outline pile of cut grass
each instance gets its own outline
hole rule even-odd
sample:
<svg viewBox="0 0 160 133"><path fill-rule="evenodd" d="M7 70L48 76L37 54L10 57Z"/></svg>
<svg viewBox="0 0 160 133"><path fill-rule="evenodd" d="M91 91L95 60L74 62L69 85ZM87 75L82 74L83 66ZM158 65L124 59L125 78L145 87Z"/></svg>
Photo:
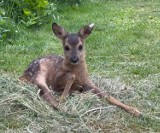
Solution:
<svg viewBox="0 0 160 133"><path fill-rule="evenodd" d="M159 102L160 104L159 81L160 75L152 76L145 80L141 81L135 83L131 86L124 87L124 82L120 80L120 78L113 79L109 79L105 78L92 76L92 78L95 84L111 94L118 99L128 104L136 107L140 109L143 113L143 117L139 118L132 116L119 108L109 104L104 100L99 100L96 96L89 93L85 94L73 94L67 98L66 102L62 103L61 106L62 111L55 111L44 102L37 94L38 90L34 85L26 85L22 84L17 81L17 76L10 75L2 73L0 77L0 132L19 132L23 133L40 132L53 132L57 133L62 132L124 132L156 132L160 131L160 115L159 111L160 109Z"/></svg>

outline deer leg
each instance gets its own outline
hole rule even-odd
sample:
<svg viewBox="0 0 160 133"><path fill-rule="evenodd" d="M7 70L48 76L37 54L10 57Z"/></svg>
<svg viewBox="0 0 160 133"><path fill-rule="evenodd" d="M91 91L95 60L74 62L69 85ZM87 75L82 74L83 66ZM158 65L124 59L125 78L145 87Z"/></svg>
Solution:
<svg viewBox="0 0 160 133"><path fill-rule="evenodd" d="M127 112L132 114L136 116L140 116L141 114L141 112L135 108L127 105L119 101L113 97L111 96L109 96L105 99L107 99L109 103L120 107L121 108L122 108L127 111Z"/></svg>
<svg viewBox="0 0 160 133"><path fill-rule="evenodd" d="M140 116L141 114L142 113L135 108L127 105L119 101L113 97L109 95L105 92L102 90L98 88L90 81L88 83L83 86L84 87L84 91L90 91L95 94L101 98L105 98L109 103L117 106L123 109L129 113L130 113L136 116Z"/></svg>
<svg viewBox="0 0 160 133"><path fill-rule="evenodd" d="M62 102L69 93L71 87L75 79L75 75L71 73L67 73L67 82L64 90L60 98L60 102L61 100Z"/></svg>
<svg viewBox="0 0 160 133"><path fill-rule="evenodd" d="M57 100L53 97L50 90L47 85L45 81L45 78L43 76L39 75L38 75L36 79L36 85L41 89L40 94L41 97L48 102L50 106L51 106L55 109L58 110L58 106L59 104Z"/></svg>

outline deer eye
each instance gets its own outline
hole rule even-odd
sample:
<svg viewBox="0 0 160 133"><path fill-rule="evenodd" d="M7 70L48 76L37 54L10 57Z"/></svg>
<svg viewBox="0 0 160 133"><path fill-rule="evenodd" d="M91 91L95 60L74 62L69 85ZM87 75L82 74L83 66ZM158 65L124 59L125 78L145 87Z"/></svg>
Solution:
<svg viewBox="0 0 160 133"><path fill-rule="evenodd" d="M68 51L71 49L67 46L65 46L65 50Z"/></svg>
<svg viewBox="0 0 160 133"><path fill-rule="evenodd" d="M83 49L83 45L79 45L79 50L81 51Z"/></svg>

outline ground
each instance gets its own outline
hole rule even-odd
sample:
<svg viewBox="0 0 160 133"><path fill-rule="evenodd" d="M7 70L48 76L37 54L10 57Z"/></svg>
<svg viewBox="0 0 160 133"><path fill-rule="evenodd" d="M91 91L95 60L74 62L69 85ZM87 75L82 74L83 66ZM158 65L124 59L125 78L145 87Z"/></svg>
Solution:
<svg viewBox="0 0 160 133"><path fill-rule="evenodd" d="M19 29L21 33L15 42L11 44L4 44L0 45L0 132L40 132L44 133L53 132L136 132L160 132L160 76L160 9L159 11L160 4L158 0L126 1L128 0L96 1L92 0L92 2L85 2L79 6L68 7L63 10L59 10L54 16L54 21L63 26L68 31L76 32L84 25L94 23L95 27L92 34L88 38L85 45L86 49L86 59L91 79L99 87L103 89L118 99L125 103L138 108L143 113L143 117L137 118L114 106L110 105L105 101L99 99L91 94L74 94L68 97L66 101L61 106L64 111L57 112L51 109L37 94L38 90L34 85L21 84L17 80L30 61L38 57L53 53L63 55L61 43L53 34L51 28L51 22L35 30Z"/></svg>

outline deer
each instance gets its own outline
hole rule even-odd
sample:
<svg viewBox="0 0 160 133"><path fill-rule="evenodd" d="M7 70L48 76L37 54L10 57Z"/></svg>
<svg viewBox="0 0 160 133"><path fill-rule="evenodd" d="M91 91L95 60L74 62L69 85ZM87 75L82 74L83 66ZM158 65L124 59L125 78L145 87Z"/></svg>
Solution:
<svg viewBox="0 0 160 133"><path fill-rule="evenodd" d="M40 89L40 95L49 105L55 109L59 110L59 105L61 101L65 100L66 97L71 93L75 91L82 93L90 92L100 98L103 98L111 104L119 107L123 109L127 112L137 117L141 115L141 112L137 109L131 106L125 104L108 94L108 93L97 87L95 85L91 80L89 77L87 66L85 58L85 40L91 33L94 27L94 23L84 26L76 33L71 33L67 31L62 27L56 23L54 22L52 25L52 29L55 36L61 40L64 53L64 56L56 55L50 55L33 60L25 71L19 79L22 81L34 84ZM58 101L54 96L53 98L52 91L53 91L62 93Z"/></svg>

